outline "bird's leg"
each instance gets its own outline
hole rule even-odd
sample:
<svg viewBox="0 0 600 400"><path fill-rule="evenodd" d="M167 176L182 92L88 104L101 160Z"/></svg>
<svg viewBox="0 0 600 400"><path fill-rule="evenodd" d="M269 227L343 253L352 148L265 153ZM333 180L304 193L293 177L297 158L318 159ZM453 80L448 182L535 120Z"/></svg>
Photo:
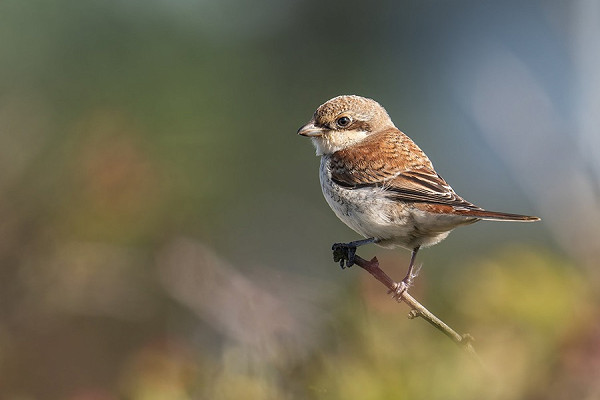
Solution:
<svg viewBox="0 0 600 400"><path fill-rule="evenodd" d="M355 255L357 247L368 244L376 242L375 238L369 238L367 239L359 240L347 243L336 243L332 246L334 262L339 262L342 269L354 265Z"/></svg>
<svg viewBox="0 0 600 400"><path fill-rule="evenodd" d="M414 278L418 275L418 271L419 270L415 271L415 262L416 256L420 246L418 246L413 249L407 273L403 280L397 284L395 292L395 297L398 297L412 285Z"/></svg>

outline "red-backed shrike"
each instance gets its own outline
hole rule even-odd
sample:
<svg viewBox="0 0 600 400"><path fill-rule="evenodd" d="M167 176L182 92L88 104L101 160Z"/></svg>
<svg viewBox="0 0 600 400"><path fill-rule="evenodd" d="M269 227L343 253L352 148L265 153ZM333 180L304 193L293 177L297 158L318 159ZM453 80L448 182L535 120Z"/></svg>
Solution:
<svg viewBox="0 0 600 400"><path fill-rule="evenodd" d="M357 246L370 243L389 248L401 246L412 251L408 272L403 282L407 285L412 278L415 256L420 248L431 246L446 238L451 230L458 226L469 224L482 220L511 221L538 221L538 217L489 211L483 209L461 198L434 169L433 165L423 151L407 136L396 127L383 107L374 100L352 95L345 95L336 97L319 106L310 121L298 130L298 134L312 139L317 155L321 156L320 171L320 182L325 199L339 219L366 239L348 243L337 243L333 245L334 257L344 269L344 260L348 267L352 265Z"/></svg>

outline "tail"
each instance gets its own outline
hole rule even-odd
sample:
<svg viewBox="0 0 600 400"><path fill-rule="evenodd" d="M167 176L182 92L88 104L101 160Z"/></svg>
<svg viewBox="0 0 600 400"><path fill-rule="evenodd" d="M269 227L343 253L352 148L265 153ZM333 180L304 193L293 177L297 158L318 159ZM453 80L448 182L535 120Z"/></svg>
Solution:
<svg viewBox="0 0 600 400"><path fill-rule="evenodd" d="M541 218L534 216L528 216L524 215L507 213L473 209L455 209L455 213L463 215L468 216L479 218L484 220L501 221L531 222L539 221Z"/></svg>

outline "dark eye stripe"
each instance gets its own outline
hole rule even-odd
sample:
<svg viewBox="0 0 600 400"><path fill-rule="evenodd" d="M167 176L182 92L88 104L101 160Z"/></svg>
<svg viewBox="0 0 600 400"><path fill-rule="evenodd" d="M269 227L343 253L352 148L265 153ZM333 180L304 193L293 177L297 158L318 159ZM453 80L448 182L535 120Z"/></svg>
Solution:
<svg viewBox="0 0 600 400"><path fill-rule="evenodd" d="M351 130L363 131L367 132L371 132L372 130L371 126L368 123L364 121L357 121L359 120L355 121L347 127L346 128L346 129Z"/></svg>

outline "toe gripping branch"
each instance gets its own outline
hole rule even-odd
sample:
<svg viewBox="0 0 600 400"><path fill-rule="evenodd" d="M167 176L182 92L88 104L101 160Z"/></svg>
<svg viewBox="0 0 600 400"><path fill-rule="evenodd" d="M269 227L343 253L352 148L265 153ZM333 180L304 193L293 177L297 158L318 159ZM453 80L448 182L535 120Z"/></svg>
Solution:
<svg viewBox="0 0 600 400"><path fill-rule="evenodd" d="M333 256L334 262L339 262L341 268L343 269L348 268L354 265L356 260L356 253L357 247L367 244L373 243L377 242L375 238L367 238L369 239L360 240L347 243L334 243L332 246Z"/></svg>
<svg viewBox="0 0 600 400"><path fill-rule="evenodd" d="M333 258L334 262L339 262L340 268L344 269L347 267L351 267L355 262L355 258L357 246L353 246L349 243L336 243L332 245L333 254Z"/></svg>

